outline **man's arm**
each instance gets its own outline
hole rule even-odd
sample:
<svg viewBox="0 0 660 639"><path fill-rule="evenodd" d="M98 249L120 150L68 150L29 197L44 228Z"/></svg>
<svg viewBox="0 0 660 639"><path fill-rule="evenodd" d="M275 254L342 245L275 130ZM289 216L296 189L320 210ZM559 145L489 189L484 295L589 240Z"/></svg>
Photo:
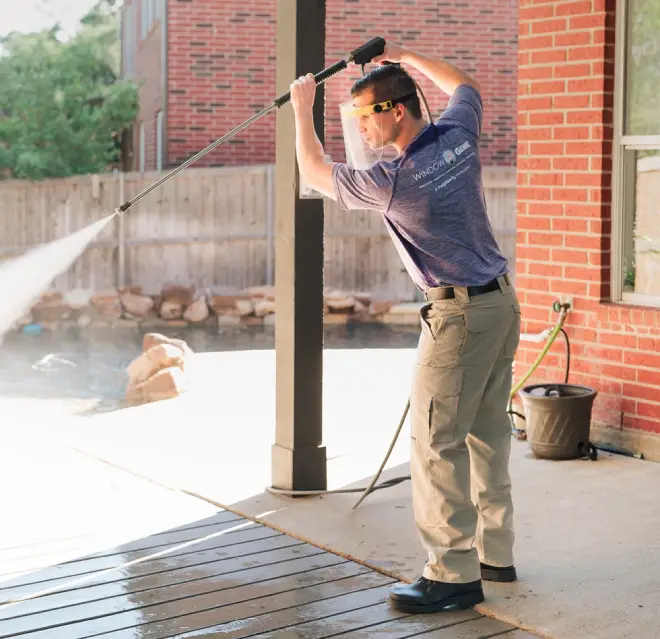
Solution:
<svg viewBox="0 0 660 639"><path fill-rule="evenodd" d="M333 163L326 161L324 150L315 130L312 111L296 114L296 151L299 170L301 180L310 187L328 198L335 199L332 177Z"/></svg>
<svg viewBox="0 0 660 639"><path fill-rule="evenodd" d="M414 67L429 78L442 90L451 97L458 86L467 84L473 87L480 93L480 84L476 79L448 62L420 54L393 43L387 42L384 52L381 56L376 57L373 61L377 63L387 61L407 64Z"/></svg>
<svg viewBox="0 0 660 639"><path fill-rule="evenodd" d="M296 152L300 176L301 180L310 187L328 198L336 199L332 180L333 163L326 161L323 147L315 130L313 116L313 105L317 87L313 74L308 75L295 81L291 86L291 100L294 111L296 134Z"/></svg>

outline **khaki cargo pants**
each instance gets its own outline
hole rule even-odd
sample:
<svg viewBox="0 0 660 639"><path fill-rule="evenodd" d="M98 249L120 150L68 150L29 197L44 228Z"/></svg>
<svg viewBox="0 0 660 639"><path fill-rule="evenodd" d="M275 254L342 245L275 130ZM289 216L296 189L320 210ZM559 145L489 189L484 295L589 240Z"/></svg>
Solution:
<svg viewBox="0 0 660 639"><path fill-rule="evenodd" d="M511 387L512 365L520 334L520 309L515 292L507 277L498 278L500 289L469 298L465 288L455 287L456 298L426 303L421 310L421 331L411 395L411 470L414 516L423 546L429 554L423 575L432 580L466 583L480 579L479 561L496 566L513 565L513 511L509 470L511 427L506 411Z"/></svg>

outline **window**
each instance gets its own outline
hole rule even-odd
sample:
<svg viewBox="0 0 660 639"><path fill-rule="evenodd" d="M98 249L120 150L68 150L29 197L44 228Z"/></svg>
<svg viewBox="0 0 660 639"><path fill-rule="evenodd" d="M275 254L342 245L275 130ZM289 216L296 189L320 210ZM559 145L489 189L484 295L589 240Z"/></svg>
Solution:
<svg viewBox="0 0 660 639"><path fill-rule="evenodd" d="M612 291L614 300L636 304L660 307L660 66L657 61L660 57L660 0L625 0L617 5L616 62L616 95L614 131L615 135L613 186L613 220Z"/></svg>
<svg viewBox="0 0 660 639"><path fill-rule="evenodd" d="M146 164L145 161L145 131L144 122L140 122L139 129L139 169L140 173L144 173Z"/></svg>
<svg viewBox="0 0 660 639"><path fill-rule="evenodd" d="M157 115L156 126L157 139L156 150L156 167L157 171L162 171L163 165L163 112L159 111Z"/></svg>

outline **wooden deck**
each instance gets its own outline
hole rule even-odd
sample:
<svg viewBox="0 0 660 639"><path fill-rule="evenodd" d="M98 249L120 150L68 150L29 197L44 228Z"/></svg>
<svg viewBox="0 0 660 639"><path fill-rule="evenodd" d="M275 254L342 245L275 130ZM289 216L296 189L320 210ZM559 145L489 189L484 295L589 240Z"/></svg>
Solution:
<svg viewBox="0 0 660 639"><path fill-rule="evenodd" d="M398 613L389 608L386 597L395 580L375 571L227 511L219 511L210 517L79 558L35 569L40 557L49 554L48 542L0 550L0 639L20 636L29 639L84 639L100 636L109 639L219 638L268 637L313 639L340 636L354 639L416 637L446 639L475 639L491 637L510 639L530 639L534 636L472 610L417 616Z"/></svg>

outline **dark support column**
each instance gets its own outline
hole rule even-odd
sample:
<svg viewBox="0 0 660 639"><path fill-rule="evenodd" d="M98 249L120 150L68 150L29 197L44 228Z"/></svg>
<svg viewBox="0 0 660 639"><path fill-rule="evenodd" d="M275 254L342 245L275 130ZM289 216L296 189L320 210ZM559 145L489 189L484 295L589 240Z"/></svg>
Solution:
<svg viewBox="0 0 660 639"><path fill-rule="evenodd" d="M276 157L276 213L275 232L276 260L275 273L276 295L276 437L272 452L272 485L277 488L293 490L325 490L327 486L326 452L322 442L323 302L323 199L299 199L293 110L289 104L277 112ZM317 73L325 67L325 0L277 0L277 96L288 92L290 83L298 77L310 72ZM322 84L317 90L314 117L319 138L324 141L324 92Z"/></svg>

